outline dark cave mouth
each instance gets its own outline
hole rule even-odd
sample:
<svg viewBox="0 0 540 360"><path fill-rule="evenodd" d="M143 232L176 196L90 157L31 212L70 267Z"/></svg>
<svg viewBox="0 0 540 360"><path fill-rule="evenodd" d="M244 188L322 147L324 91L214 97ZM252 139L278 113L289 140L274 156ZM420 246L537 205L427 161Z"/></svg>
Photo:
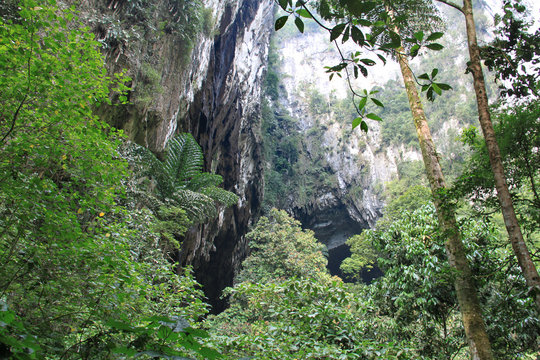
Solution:
<svg viewBox="0 0 540 360"><path fill-rule="evenodd" d="M341 245L336 247L328 250L328 263L327 268L331 275L340 277L344 282L351 283L355 281L354 279L344 274L340 268L341 263L348 257L352 256L351 255L350 247L346 244ZM370 269L366 268L362 270L360 275L362 282L366 284L370 284L376 279L383 276L383 272L376 265Z"/></svg>

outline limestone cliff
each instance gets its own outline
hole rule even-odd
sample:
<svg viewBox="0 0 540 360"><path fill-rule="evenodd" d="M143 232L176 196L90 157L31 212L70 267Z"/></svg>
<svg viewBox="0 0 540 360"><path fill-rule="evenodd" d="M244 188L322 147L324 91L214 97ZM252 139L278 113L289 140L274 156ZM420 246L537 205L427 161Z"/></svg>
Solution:
<svg viewBox="0 0 540 360"><path fill-rule="evenodd" d="M215 171L223 177L225 188L240 196L239 204L233 208L222 211L214 222L193 230L186 236L179 258L182 263L193 265L197 278L203 285L210 302L220 307L219 298L221 290L232 281L233 272L243 258L246 247L243 238L251 221L255 218L260 208L263 183L260 142L260 108L261 86L265 70L269 39L273 22L273 0L245 0L231 1L209 0L197 1L175 0L159 0L152 2L144 0L85 0L77 3L82 18L89 26L103 46L109 70L115 72L125 69L132 80L129 106L104 107L99 110L101 116L117 127L124 129L132 139L158 153L163 150L167 140L176 131L191 132L200 144L205 155L205 171Z"/></svg>
<svg viewBox="0 0 540 360"><path fill-rule="evenodd" d="M370 121L368 133L351 129L351 121L357 116L351 103L349 86L345 80L336 76L331 82L324 68L340 62L339 54L328 41L328 34L313 26L306 25L306 34L299 35L293 24L287 24L274 40L272 69L274 80L267 98L271 109L265 117L267 135L276 135L274 127L283 127L287 136L297 140L287 143L281 142L272 146L274 153L267 155L268 190L287 182L294 185L280 187L281 197L270 199L270 203L286 209L300 219L305 226L314 230L318 239L326 243L330 251L342 245L348 237L374 225L384 209L384 191L387 182L399 177L398 170L402 164L421 160L405 92L402 88L398 65L389 61L386 66L379 65L370 69L368 78L361 77L351 85L357 89L380 90L383 85L394 87L390 97L381 98L388 106L383 122ZM459 100L451 99L444 103L426 104L428 113L432 118L433 131L439 151L450 164L464 150L455 144L459 128L474 120L471 112L459 112ZM468 79L451 72L451 65L445 64L446 69L439 65L450 83L461 90L453 95L458 98L470 92ZM401 133L388 130L398 122L410 126L410 140L404 141ZM434 66L438 60L426 58L427 66ZM341 50L345 54L353 50L343 44ZM452 44L445 51L456 51ZM383 91L375 97L389 95ZM279 88L272 92L272 86ZM274 141L267 136L266 141ZM400 118L393 118L397 114Z"/></svg>

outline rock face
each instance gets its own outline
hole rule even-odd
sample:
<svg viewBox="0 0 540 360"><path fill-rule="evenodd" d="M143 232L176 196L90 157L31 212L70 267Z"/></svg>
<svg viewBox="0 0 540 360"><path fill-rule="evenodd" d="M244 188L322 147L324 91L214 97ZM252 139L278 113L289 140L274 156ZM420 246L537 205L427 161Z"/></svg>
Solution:
<svg viewBox="0 0 540 360"><path fill-rule="evenodd" d="M245 257L247 248L244 237L252 221L257 218L262 200L263 182L260 129L260 101L268 51L268 44L273 22L272 10L274 3L270 0L246 0L229 3L225 6L219 33L210 49L204 84L196 91L188 107L188 122L182 123L181 130L193 133L199 141L206 155L207 168L223 176L225 188L234 192L240 196L239 205L220 213L218 221L202 227L188 236L184 241L181 257L182 262L194 265L199 281L205 286L205 292L218 312L222 304L218 300L225 285L230 285L235 271ZM194 58L203 58L203 54L196 49ZM199 69L193 69L191 75L201 74ZM205 54L207 49L201 49Z"/></svg>
<svg viewBox="0 0 540 360"><path fill-rule="evenodd" d="M339 63L339 56L328 42L327 34L316 31L299 36L287 28L283 35L277 34L276 51L279 55L277 71L281 80L282 87L274 106L293 119L303 144L300 162L319 163L322 171L330 175L332 180L315 186L307 200L297 201L297 194L291 193L287 210L295 215L307 227L315 231L316 237L327 245L329 251L342 245L348 237L360 233L362 229L373 227L377 219L381 216L384 203L382 196L385 182L396 178L398 163L404 161L421 160L421 154L414 148L389 146L382 143L380 125L373 120L367 134L357 129L351 132L351 122L355 115L351 112L339 112L338 108L347 101L349 90L346 81L337 77L330 81L324 67ZM358 88L369 88L396 76L398 68L390 64L384 71L359 80L354 86Z"/></svg>
<svg viewBox="0 0 540 360"><path fill-rule="evenodd" d="M232 283L233 274L243 258L247 247L243 238L251 221L257 217L262 199L263 185L260 138L260 98L268 51L269 38L273 23L273 0L239 0L235 1L203 0L201 9L195 1L179 0L159 0L149 4L145 1L107 0L109 1L85 0L76 3L82 16L103 46L108 68L112 73L124 69L132 79L131 106L105 107L98 110L102 117L117 127L124 129L132 139L157 153L163 150L168 139L177 131L192 133L200 144L205 155L205 171L212 171L223 176L225 189L235 192L241 198L238 205L220 212L218 219L211 223L193 230L186 236L179 258L183 265L192 265L198 280L203 284L206 294L217 312L222 306L219 297L222 289Z"/></svg>

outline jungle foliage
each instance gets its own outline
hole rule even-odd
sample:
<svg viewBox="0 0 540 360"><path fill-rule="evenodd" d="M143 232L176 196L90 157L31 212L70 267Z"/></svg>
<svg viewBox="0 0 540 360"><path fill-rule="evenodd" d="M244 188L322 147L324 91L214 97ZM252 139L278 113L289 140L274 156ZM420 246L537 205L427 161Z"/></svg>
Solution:
<svg viewBox="0 0 540 360"><path fill-rule="evenodd" d="M74 9L60 9L53 0L41 1L26 0L19 3L16 11L3 7L0 19L0 254L0 356L21 359L80 359L142 357L195 356L215 358L218 353L202 344L201 339L206 333L192 327L208 310L202 291L188 268L179 269L171 256L169 244L164 244L164 222L170 217L181 220L170 233L178 240L187 227L216 214L217 203L207 204L203 212L196 203L181 202L173 195L182 191L221 200L228 205L236 201L236 196L217 188L221 178L202 172L200 149L193 139L184 134L172 140L163 168L162 186L171 185L172 193L145 188L147 198L161 199L158 207L146 206L131 194L141 192L140 181L146 174L136 172L140 159L122 150L131 146L121 133L94 116L92 109L108 101L111 89L125 102L128 78L121 73L108 76L99 44L89 30L78 23ZM184 151L181 142L189 144L191 151Z"/></svg>

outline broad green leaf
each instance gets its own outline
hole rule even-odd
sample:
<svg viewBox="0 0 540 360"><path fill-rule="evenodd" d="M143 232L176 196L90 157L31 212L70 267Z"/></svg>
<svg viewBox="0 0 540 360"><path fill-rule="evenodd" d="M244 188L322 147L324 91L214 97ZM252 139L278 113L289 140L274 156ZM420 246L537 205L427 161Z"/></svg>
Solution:
<svg viewBox="0 0 540 360"><path fill-rule="evenodd" d="M356 19L357 24L365 27L369 27L373 25L374 24L370 21L366 19Z"/></svg>
<svg viewBox="0 0 540 360"><path fill-rule="evenodd" d="M422 74L417 77L420 79L427 80L429 81L430 79L429 75L426 73Z"/></svg>
<svg viewBox="0 0 540 360"><path fill-rule="evenodd" d="M377 115L373 113L370 113L366 115L367 118L377 121L382 121L382 118L381 118Z"/></svg>
<svg viewBox="0 0 540 360"><path fill-rule="evenodd" d="M278 18L275 23L275 30L277 31L282 28L286 23L288 19L288 16L283 16L279 18Z"/></svg>
<svg viewBox="0 0 540 360"><path fill-rule="evenodd" d="M349 26L347 26L344 31L343 33L342 42L343 43L347 42L349 38Z"/></svg>
<svg viewBox="0 0 540 360"><path fill-rule="evenodd" d="M428 100L430 101L434 101L434 91L432 86L430 86L427 91L426 95Z"/></svg>
<svg viewBox="0 0 540 360"><path fill-rule="evenodd" d="M352 129L354 129L358 126L359 126L362 121L362 118L360 117L355 118L352 122Z"/></svg>
<svg viewBox="0 0 540 360"><path fill-rule="evenodd" d="M295 24L298 29L301 32L299 33L304 33L304 24L300 17L296 17L295 20Z"/></svg>
<svg viewBox="0 0 540 360"><path fill-rule="evenodd" d="M427 44L426 47L432 50L438 51L443 49L444 47L443 45L436 43L430 43L432 44Z"/></svg>
<svg viewBox="0 0 540 360"><path fill-rule="evenodd" d="M357 64L357 66L365 78L366 77L368 76L368 72L367 68L359 64Z"/></svg>
<svg viewBox="0 0 540 360"><path fill-rule="evenodd" d="M447 90L451 90L452 88L451 86L445 83L436 83L437 86L441 89L447 91Z"/></svg>
<svg viewBox="0 0 540 360"><path fill-rule="evenodd" d="M438 39L442 37L445 34L442 32L435 32L431 34L430 34L426 40L427 41L433 41Z"/></svg>
<svg viewBox="0 0 540 360"><path fill-rule="evenodd" d="M168 338L173 332L172 331L169 327L165 326L161 326L158 330L156 335L157 335L158 338L163 340Z"/></svg>
<svg viewBox="0 0 540 360"><path fill-rule="evenodd" d="M422 41L424 37L424 33L421 31L419 31L413 34L413 35L415 39L419 42L421 42Z"/></svg>
<svg viewBox="0 0 540 360"><path fill-rule="evenodd" d="M360 59L361 62L368 66L372 66L376 65L376 62L374 60L366 58L362 59Z"/></svg>
<svg viewBox="0 0 540 360"><path fill-rule="evenodd" d="M366 97L362 97L362 98L359 102L358 106L359 110L363 110L365 107L367 103L367 99L369 98Z"/></svg>
<svg viewBox="0 0 540 360"><path fill-rule="evenodd" d="M371 98L372 102L376 104L376 105L380 107L384 107L384 104L382 102L375 98Z"/></svg>
<svg viewBox="0 0 540 360"><path fill-rule="evenodd" d="M289 3L289 0L279 0L279 4L282 9L285 10L286 10Z"/></svg>
<svg viewBox="0 0 540 360"><path fill-rule="evenodd" d="M358 27L354 26L351 29L351 36L354 42L361 46L365 43L365 39L363 33Z"/></svg>
<svg viewBox="0 0 540 360"><path fill-rule="evenodd" d="M360 125L362 131L363 131L367 133L368 131L368 126L366 122L364 121L362 121Z"/></svg>
<svg viewBox="0 0 540 360"><path fill-rule="evenodd" d="M341 35L345 28L347 24L344 23L336 25L331 31L330 36L330 42L334 41L336 39Z"/></svg>
<svg viewBox="0 0 540 360"><path fill-rule="evenodd" d="M432 86L433 89L439 96L442 95L442 91L440 87L435 83L433 83Z"/></svg>
<svg viewBox="0 0 540 360"><path fill-rule="evenodd" d="M366 1L367 2L355 0L345 0L345 5L351 14L355 16L360 17L374 9L376 5L376 2Z"/></svg>
<svg viewBox="0 0 540 360"><path fill-rule="evenodd" d="M401 46L401 40L400 35L392 31L391 32L390 30L389 35L392 41L391 42L388 47L397 48Z"/></svg>
<svg viewBox="0 0 540 360"><path fill-rule="evenodd" d="M300 9L295 12L300 16L306 18L311 19L312 17L310 13L310 12L303 8Z"/></svg>
<svg viewBox="0 0 540 360"><path fill-rule="evenodd" d="M122 354L131 357L135 356L138 352L134 349L133 348L129 348L126 346L123 346L115 348L111 351L115 354Z"/></svg>
<svg viewBox="0 0 540 360"><path fill-rule="evenodd" d="M434 68L432 71L431 75L431 79L434 79L436 75L437 75L439 70L437 69L439 68Z"/></svg>
<svg viewBox="0 0 540 360"><path fill-rule="evenodd" d="M206 347L202 347L201 349L197 351L200 355L201 355L206 359L211 359L209 360L218 359L222 357L222 356L219 352L213 349Z"/></svg>
<svg viewBox="0 0 540 360"><path fill-rule="evenodd" d="M327 0L321 0L318 10L320 14L323 18L328 19L331 15L329 6Z"/></svg>
<svg viewBox="0 0 540 360"><path fill-rule="evenodd" d="M126 323L111 319L106 322L106 325L111 327L115 329L129 331L133 331L135 328L132 326Z"/></svg>
<svg viewBox="0 0 540 360"><path fill-rule="evenodd" d="M416 44L412 46L410 52L410 56L413 57L413 58L417 56L420 49L421 48L420 45Z"/></svg>

